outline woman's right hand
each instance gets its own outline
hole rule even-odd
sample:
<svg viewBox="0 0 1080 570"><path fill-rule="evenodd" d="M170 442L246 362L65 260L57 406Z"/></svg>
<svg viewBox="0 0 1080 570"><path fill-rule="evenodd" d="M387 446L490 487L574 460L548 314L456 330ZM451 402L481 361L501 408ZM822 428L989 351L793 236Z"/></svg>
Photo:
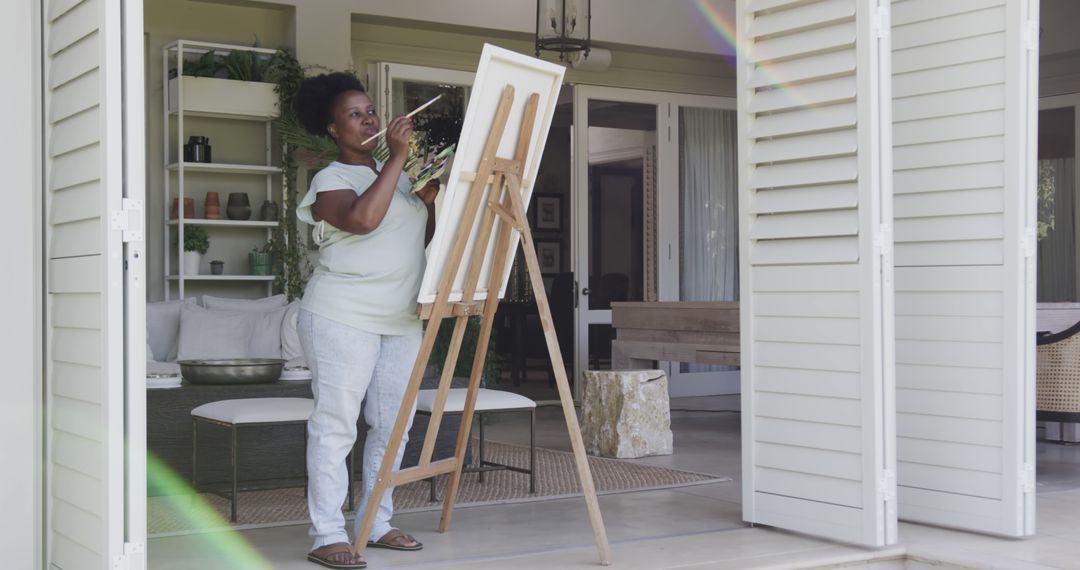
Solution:
<svg viewBox="0 0 1080 570"><path fill-rule="evenodd" d="M404 116L399 116L392 119L387 129L386 137L391 159L400 156L403 160L407 160L409 152L409 142L413 132L412 127L411 118Z"/></svg>

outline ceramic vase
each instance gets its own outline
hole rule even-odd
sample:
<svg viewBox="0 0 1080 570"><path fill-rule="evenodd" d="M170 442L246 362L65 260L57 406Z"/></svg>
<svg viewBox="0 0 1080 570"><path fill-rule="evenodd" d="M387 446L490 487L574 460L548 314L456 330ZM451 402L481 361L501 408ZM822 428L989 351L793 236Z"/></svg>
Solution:
<svg viewBox="0 0 1080 570"><path fill-rule="evenodd" d="M247 193L229 193L226 212L229 219L236 220L248 220L251 216L251 208Z"/></svg>
<svg viewBox="0 0 1080 570"><path fill-rule="evenodd" d="M221 217L219 192L207 192L204 203L204 216L208 219L220 219Z"/></svg>
<svg viewBox="0 0 1080 570"><path fill-rule="evenodd" d="M272 266L272 254L268 252L251 252L248 254L251 273L251 275L270 275Z"/></svg>
<svg viewBox="0 0 1080 570"><path fill-rule="evenodd" d="M262 221L278 221L278 208L276 203L271 200L267 200L262 204L260 212Z"/></svg>
<svg viewBox="0 0 1080 570"><path fill-rule="evenodd" d="M223 275L223 268L224 262L219 260L215 260L210 262L211 275Z"/></svg>

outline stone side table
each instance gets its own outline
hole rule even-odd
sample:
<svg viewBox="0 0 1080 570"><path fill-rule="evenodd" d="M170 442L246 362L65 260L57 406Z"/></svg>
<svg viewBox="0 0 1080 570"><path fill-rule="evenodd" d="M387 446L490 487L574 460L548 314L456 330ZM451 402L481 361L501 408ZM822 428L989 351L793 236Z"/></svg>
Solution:
<svg viewBox="0 0 1080 570"><path fill-rule="evenodd" d="M670 455L673 451L673 441L670 426L670 405L667 376L662 370L624 370L620 371L585 371L581 428L585 446L588 453L605 457L632 458L654 455Z"/></svg>

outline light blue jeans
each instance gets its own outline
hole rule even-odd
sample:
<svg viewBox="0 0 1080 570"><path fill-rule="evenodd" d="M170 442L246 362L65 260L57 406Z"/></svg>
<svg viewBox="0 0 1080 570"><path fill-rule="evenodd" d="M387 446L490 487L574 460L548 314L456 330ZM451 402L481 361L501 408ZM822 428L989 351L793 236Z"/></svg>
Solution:
<svg viewBox="0 0 1080 570"><path fill-rule="evenodd" d="M363 494L354 526L354 536L359 529L363 513L370 498L421 342L421 333L399 336L372 334L301 309L298 316L298 332L308 365L313 374L314 409L308 423L307 463L308 481L308 508L312 523L309 533L314 539L313 549L339 542L349 542L342 510L349 484L346 459L357 438L357 420L366 394L367 400L363 407L365 421L370 427L366 437L363 458ZM376 540L391 530L390 520L393 513L392 488L381 498L370 540ZM407 431L396 456L394 468L399 468L408 438ZM409 415L410 427L416 406Z"/></svg>

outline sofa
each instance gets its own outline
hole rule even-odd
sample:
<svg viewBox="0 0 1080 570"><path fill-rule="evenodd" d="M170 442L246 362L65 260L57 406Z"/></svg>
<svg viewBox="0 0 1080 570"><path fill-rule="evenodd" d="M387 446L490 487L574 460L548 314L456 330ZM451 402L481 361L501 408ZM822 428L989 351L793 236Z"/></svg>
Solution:
<svg viewBox="0 0 1080 570"><path fill-rule="evenodd" d="M234 299L206 296L173 301L147 303L147 373L180 372L176 360L234 358L284 358L290 368L305 365L296 327L298 301L288 302L282 294L260 299ZM176 389L147 389L147 445L151 460L148 484L148 494L157 495L177 492L175 486L166 485L159 469L166 468L186 481L190 481L192 458L190 410L205 403L234 398L283 397L312 397L310 381L279 381L267 384L222 386L195 385L184 382ZM303 427L279 426L240 431L240 480L245 481L263 481L268 486L277 486L284 480L301 480L305 471L305 440ZM227 481L229 474L227 431L201 428L199 452L200 483ZM435 445L435 460L452 456L459 426L458 416L446 416ZM418 462L428 422L427 416L417 416L410 431L403 467L413 466ZM357 422L358 434L366 434L367 426L361 414ZM437 377L424 378L424 388L436 387ZM455 379L454 387L465 387L468 379ZM356 450L362 454L363 439L361 435ZM357 463L357 478L363 475Z"/></svg>

